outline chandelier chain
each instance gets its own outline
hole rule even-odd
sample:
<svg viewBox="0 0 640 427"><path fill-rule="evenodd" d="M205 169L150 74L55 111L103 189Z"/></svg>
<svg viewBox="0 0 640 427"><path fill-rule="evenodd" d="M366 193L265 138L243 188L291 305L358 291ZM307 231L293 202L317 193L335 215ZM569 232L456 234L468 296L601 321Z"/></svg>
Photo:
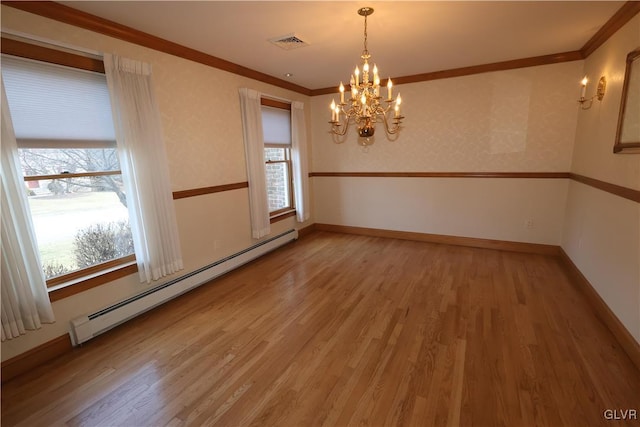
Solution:
<svg viewBox="0 0 640 427"><path fill-rule="evenodd" d="M368 36L367 31L367 15L365 15L364 18L364 49L363 54L368 54L367 41Z"/></svg>

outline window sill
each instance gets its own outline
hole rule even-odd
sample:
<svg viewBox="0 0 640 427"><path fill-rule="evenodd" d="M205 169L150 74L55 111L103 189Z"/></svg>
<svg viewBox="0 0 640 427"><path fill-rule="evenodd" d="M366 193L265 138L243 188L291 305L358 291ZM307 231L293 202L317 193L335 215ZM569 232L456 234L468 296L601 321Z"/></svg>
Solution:
<svg viewBox="0 0 640 427"><path fill-rule="evenodd" d="M85 276L67 281L53 286L48 289L50 302L52 302L60 300L121 278L137 272L138 270L135 260L120 265Z"/></svg>
<svg viewBox="0 0 640 427"><path fill-rule="evenodd" d="M270 223L272 224L274 223L296 215L296 211L295 209L291 209L283 212L279 212L274 215L273 214L270 218Z"/></svg>

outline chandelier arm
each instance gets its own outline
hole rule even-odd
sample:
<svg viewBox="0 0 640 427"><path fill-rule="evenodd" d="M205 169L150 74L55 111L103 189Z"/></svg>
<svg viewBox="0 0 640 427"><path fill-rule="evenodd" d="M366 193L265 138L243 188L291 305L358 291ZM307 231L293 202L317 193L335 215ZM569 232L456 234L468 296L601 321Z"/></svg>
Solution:
<svg viewBox="0 0 640 427"><path fill-rule="evenodd" d="M346 133L346 128L341 131L337 130L338 128L334 126L331 130L330 133L337 136L344 136Z"/></svg>
<svg viewBox="0 0 640 427"><path fill-rule="evenodd" d="M341 136L345 135L349 127L350 122L349 117L345 112L345 116L344 125L338 122L333 124L332 123L331 133L335 135ZM341 126L342 128L341 132L340 130Z"/></svg>
<svg viewBox="0 0 640 427"><path fill-rule="evenodd" d="M344 123L344 127L343 131L338 135L343 136L344 136L348 130L349 128L350 122L351 122L348 117L346 117Z"/></svg>
<svg viewBox="0 0 640 427"><path fill-rule="evenodd" d="M385 131L389 134L391 135L395 134L399 131L400 127L400 121L396 121L393 125L392 127L389 127L388 119L386 115L387 114L383 115L382 114L383 122L385 127Z"/></svg>

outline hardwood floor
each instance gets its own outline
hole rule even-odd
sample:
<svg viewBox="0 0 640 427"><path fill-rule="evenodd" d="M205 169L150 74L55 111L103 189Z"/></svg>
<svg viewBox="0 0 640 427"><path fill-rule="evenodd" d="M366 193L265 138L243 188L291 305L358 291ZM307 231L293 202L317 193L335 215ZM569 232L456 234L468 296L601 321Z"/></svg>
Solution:
<svg viewBox="0 0 640 427"><path fill-rule="evenodd" d="M139 426L220 425L237 426L448 425L475 426L590 426L637 425L638 421L607 421L604 410L640 410L640 374L568 279L557 257L320 232L287 246L93 340L77 350L2 386L2 425Z"/></svg>

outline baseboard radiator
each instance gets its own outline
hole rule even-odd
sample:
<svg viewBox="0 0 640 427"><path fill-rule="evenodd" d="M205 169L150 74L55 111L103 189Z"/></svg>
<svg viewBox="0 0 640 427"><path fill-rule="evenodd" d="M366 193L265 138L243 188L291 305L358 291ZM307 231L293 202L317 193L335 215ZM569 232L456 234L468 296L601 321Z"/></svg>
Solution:
<svg viewBox="0 0 640 427"><path fill-rule="evenodd" d="M299 237L297 230L290 230L258 243L246 249L187 274L91 314L71 320L71 337L74 345L79 345L108 330L161 304L257 258Z"/></svg>

